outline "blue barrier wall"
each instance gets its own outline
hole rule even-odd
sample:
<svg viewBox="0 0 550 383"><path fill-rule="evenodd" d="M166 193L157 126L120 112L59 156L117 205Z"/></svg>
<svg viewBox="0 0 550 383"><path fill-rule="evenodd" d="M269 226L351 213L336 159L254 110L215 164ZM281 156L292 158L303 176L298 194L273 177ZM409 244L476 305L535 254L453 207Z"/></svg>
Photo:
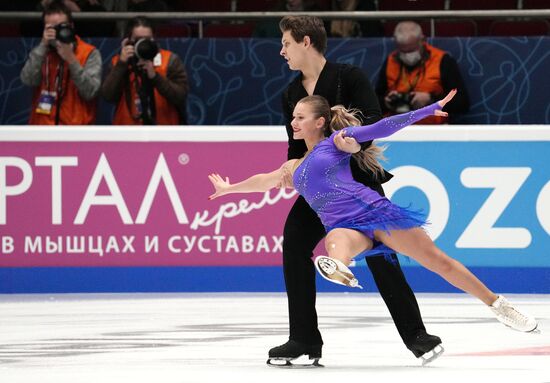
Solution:
<svg viewBox="0 0 550 383"><path fill-rule="evenodd" d="M427 228L439 247L471 269L493 290L505 293L550 293L550 174L547 155L550 150L550 127L451 126L427 127L412 126L388 139L386 168L396 176L384 186L388 196L397 204L423 210L431 223ZM2 237L17 232L32 233L38 221L50 220L50 205L27 208L27 204L39 204L36 199L18 206L24 195L9 196L10 220L6 226L0 225L0 255L4 261L17 256L23 260L12 267L0 268L0 293L63 292L200 291L284 291L282 266L259 266L249 260L262 254L248 253L249 259L237 264L219 264L197 263L184 267L178 265L161 267L153 262L150 267L127 267L128 263L115 267L102 267L105 263L84 267L67 266L64 254L50 267L25 267L25 257L39 259L45 253L24 250L2 252ZM404 272L416 292L453 292L458 291L440 278L407 258L400 257ZM192 194L203 200L208 193L201 184L200 175L204 172L204 185L209 169L201 167L193 177L179 168L180 164L171 171L183 179L178 184L181 195ZM282 228L284 212L279 223L266 207L234 219L247 235L252 224L266 231L263 221L270 218ZM31 128L0 128L11 133L11 140L5 135L0 157L13 155L11 146L20 146L33 153L28 142L17 142L33 135ZM193 132L206 136L204 126L193 128L173 128L170 144L185 147L196 143L188 141ZM225 172L245 171L258 164L240 160L233 164L221 154L216 163L216 156L201 150L204 156L210 156L209 167L219 167L221 161L228 163ZM239 135L230 127L226 127L227 133L216 132L216 140L242 142L256 131L265 134L266 127L256 127ZM360 261L354 270L367 291L377 291L364 262ZM65 176L64 195L80 195L70 191L78 175L88 180L89 174L75 166L73 177ZM176 252L170 257L220 255L228 259L236 255L231 252L221 253L209 249L205 254ZM350 291L319 278L318 291ZM76 234L103 233L91 222L87 221ZM34 234L46 236L64 233L53 224ZM188 223L181 223L172 234L195 234ZM148 145L157 150L160 144L152 139L159 128L151 127ZM81 132L88 130L85 126L71 129L95 142L106 142ZM48 193L49 183L41 184L38 171L36 180L39 193ZM50 155L74 153L75 142ZM203 209L198 203L185 202L189 214ZM148 179L146 171L131 178L129 185L141 184L141 176ZM128 133L127 141L138 140L140 135L128 128L120 128ZM152 209L166 221L174 221L174 217L157 208ZM277 162L276 155L268 155L260 163ZM213 229L208 225L200 235L213 235ZM144 228L154 233L157 227L154 221ZM130 235L137 225L128 224L124 231ZM200 157L193 157L191 164L206 164ZM78 163L84 162L85 157L95 157L89 150ZM67 217L65 222L70 228L76 225ZM113 169L118 168L116 160L110 156ZM40 155L51 153L40 146ZM277 205L277 209L288 209L288 205ZM240 198L227 198L224 202L236 201ZM110 206L103 214L117 210ZM284 135L280 126L282 151ZM9 185L22 181L12 178ZM10 224L17 217L22 223ZM105 144L97 150L108 151ZM251 219L248 225L239 219ZM55 138L36 139L46 142ZM104 129L99 135L109 136ZM231 235L231 230L220 235ZM9 240L5 249L11 249Z"/></svg>
<svg viewBox="0 0 550 383"><path fill-rule="evenodd" d="M161 46L177 53L183 60L188 71L191 88L188 108L190 125L243 125L252 124L275 125L283 123L280 105L280 94L294 75L279 55L280 43L278 39L173 39L160 40ZM550 65L550 37L480 38L436 38L429 41L450 53L458 62L470 93L472 106L469 113L456 119L457 124L550 124L550 78L547 72ZM19 72L30 50L38 43L37 39L5 39L0 39L0 125L25 124L29 116L30 89L22 85L19 79ZM379 69L385 58L394 48L392 39L334 39L329 41L327 56L329 60L354 64L364 68L374 83L378 75ZM91 42L99 48L106 64L120 50L120 42L116 39L92 39ZM98 124L109 124L113 107L101 101Z"/></svg>

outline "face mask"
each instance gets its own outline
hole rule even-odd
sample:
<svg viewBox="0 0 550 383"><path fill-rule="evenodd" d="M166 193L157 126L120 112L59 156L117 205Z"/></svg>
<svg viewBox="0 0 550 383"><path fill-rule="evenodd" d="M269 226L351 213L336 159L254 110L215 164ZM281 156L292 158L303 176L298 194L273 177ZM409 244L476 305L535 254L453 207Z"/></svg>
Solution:
<svg viewBox="0 0 550 383"><path fill-rule="evenodd" d="M415 51L406 53L400 52L399 55L400 60L406 65L408 66L412 66L416 65L420 61L422 57L420 51Z"/></svg>

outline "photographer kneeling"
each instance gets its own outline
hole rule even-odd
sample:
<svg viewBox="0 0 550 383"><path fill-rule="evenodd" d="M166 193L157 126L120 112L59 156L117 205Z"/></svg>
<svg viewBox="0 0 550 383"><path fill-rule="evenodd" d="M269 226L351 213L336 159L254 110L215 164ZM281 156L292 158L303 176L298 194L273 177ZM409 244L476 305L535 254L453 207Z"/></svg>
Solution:
<svg viewBox="0 0 550 383"><path fill-rule="evenodd" d="M154 40L152 23L149 19L142 17L137 17L129 21L126 37L122 42L120 55L113 57L111 70L104 80L101 90L103 97L108 101L116 104L116 109L113 120L114 125L171 125L186 124L185 114L188 89L187 75L183 63L175 53L159 48Z"/></svg>
<svg viewBox="0 0 550 383"><path fill-rule="evenodd" d="M85 125L95 123L97 110L96 105L96 97L100 89L101 81L102 60L99 51L93 46L83 41L75 34L71 10L61 2L55 1L44 9L42 16L44 27L42 41L30 53L20 75L23 84L34 87L29 125Z"/></svg>
<svg viewBox="0 0 550 383"><path fill-rule="evenodd" d="M394 37L397 49L389 55L380 71L376 91L381 106L386 115L391 115L403 113L421 108L432 103L441 98L453 89L460 89L456 97L444 107L444 111L454 116L458 114L467 112L469 108L469 100L467 90L465 86L456 61L447 53L425 42L421 26L415 22L409 21L404 21L397 24L394 31ZM439 124L447 122L447 118L439 116L430 116L418 122L420 124Z"/></svg>

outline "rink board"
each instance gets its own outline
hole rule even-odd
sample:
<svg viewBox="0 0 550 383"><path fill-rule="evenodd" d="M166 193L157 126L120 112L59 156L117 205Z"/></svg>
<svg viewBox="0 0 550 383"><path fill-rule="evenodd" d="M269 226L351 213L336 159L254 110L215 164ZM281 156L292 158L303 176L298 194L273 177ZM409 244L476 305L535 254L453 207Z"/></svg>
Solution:
<svg viewBox="0 0 550 383"><path fill-rule="evenodd" d="M207 201L212 189L206 176L215 171L236 181L254 173L274 170L286 159L286 139L283 127L265 126L217 127L199 126L142 128L126 127L0 127L0 292L215 291L284 291L281 267L282 230L286 215L296 196L292 190L276 190L263 194L243 194ZM550 288L550 174L548 159L550 144L550 128L546 126L485 126L410 127L387 140L385 167L396 176L384 188L393 201L425 211L431 224L427 229L440 247L475 271L498 291L549 293ZM430 292L454 291L450 286L408 259L402 258L402 264L414 290ZM320 281L319 291L342 290ZM357 271L373 290L367 270ZM323 254L322 245L315 253Z"/></svg>

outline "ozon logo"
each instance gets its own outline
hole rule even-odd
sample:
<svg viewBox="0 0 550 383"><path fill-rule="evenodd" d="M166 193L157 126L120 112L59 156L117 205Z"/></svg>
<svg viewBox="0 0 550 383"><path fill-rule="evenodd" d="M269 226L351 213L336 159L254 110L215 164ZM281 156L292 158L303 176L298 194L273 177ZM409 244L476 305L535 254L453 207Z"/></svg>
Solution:
<svg viewBox="0 0 550 383"><path fill-rule="evenodd" d="M497 221L505 211L531 173L531 168L525 167L467 167L461 172L460 179L463 185L467 188L494 189L478 210L457 240L455 244L457 248L526 248L531 244L532 236L529 230L524 227L494 227ZM450 212L450 205L449 198L446 188L436 175L426 169L415 166L403 166L390 170L396 176L383 186L389 199L398 190L404 187L415 187L424 193L430 205L428 219L431 223L426 230L434 240L442 233L448 223ZM550 181L548 181L538 194L536 201L536 215L539 222L545 231L550 235Z"/></svg>

